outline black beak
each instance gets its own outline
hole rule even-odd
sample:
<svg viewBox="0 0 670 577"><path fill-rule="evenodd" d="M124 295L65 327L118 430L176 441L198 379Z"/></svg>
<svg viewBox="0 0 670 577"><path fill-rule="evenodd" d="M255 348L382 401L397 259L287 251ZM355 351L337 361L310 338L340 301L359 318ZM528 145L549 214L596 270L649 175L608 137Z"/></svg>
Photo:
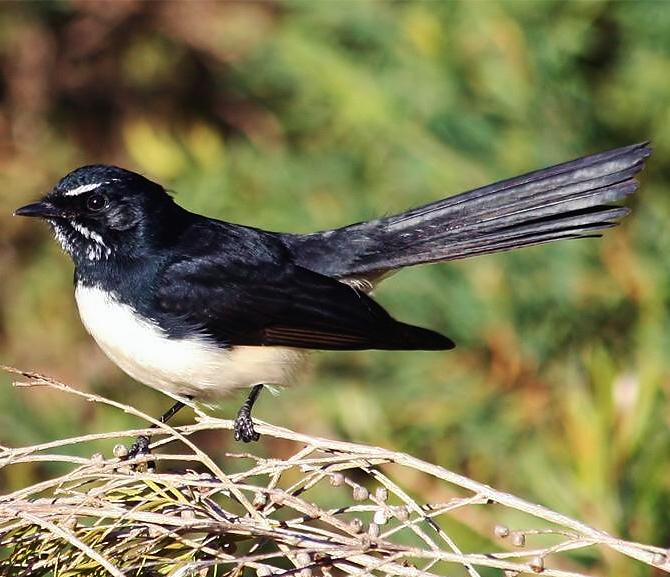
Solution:
<svg viewBox="0 0 670 577"><path fill-rule="evenodd" d="M61 209L58 208L49 202L45 201L42 201L33 203L20 207L14 211L14 215L32 217L36 217L46 219L63 217L66 216Z"/></svg>

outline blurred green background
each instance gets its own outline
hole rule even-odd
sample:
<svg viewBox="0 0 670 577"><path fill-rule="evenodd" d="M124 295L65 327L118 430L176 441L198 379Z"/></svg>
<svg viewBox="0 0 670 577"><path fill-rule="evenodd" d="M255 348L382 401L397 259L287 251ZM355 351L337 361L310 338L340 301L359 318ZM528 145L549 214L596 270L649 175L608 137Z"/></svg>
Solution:
<svg viewBox="0 0 670 577"><path fill-rule="evenodd" d="M662 2L400 2L336 0L253 3L195 2L2 2L0 10L0 363L36 370L157 414L169 406L168 398L127 378L99 352L78 321L72 294L72 266L41 223L11 217L13 209L39 197L70 169L86 163L116 163L163 182L187 208L221 218L276 230L311 231L397 211L487 183L586 154L651 138L654 148L630 217L601 239L577 241L402 272L382 285L376 296L397 318L445 332L459 343L456 351L444 353L403 352L319 353L301 385L274 398L267 393L258 403L257 417L304 432L374 444L405 451L574 516L623 537L664 546L670 545L668 363L670 275L665 261L670 251L670 129L670 5ZM20 446L87 432L142 426L132 417L43 389L13 389L11 376L0 373L0 443ZM40 479L49 472L32 466L0 477L4 489ZM649 574L645 568L613 558L602 561L602 574ZM230 436L210 435L199 440L217 459L234 447ZM280 456L282 447L263 441L252 450ZM226 403L220 414L231 418L244 397Z"/></svg>

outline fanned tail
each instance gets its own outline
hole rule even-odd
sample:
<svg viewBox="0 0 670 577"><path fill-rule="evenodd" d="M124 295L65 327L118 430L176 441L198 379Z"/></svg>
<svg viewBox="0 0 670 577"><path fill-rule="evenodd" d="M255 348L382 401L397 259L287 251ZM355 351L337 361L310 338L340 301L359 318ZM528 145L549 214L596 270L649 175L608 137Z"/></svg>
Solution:
<svg viewBox="0 0 670 577"><path fill-rule="evenodd" d="M286 242L299 264L323 274L344 279L376 280L394 270L411 265L453 260L564 239L597 235L600 230L613 226L630 209L614 204L636 191L638 184L635 177L652 151L646 142L577 159L456 195L394 216L360 223L334 230L305 235L285 235Z"/></svg>

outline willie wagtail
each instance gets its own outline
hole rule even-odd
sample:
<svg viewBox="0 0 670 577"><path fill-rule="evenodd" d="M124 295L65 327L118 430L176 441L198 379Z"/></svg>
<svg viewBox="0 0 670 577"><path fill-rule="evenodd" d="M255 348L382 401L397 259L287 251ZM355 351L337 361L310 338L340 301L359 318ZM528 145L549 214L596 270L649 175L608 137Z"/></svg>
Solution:
<svg viewBox="0 0 670 577"><path fill-rule="evenodd" d="M288 385L295 377L309 349L350 350L373 349L450 350L455 343L439 333L397 321L368 295L380 281L402 267L452 260L563 239L594 236L630 211L614 204L636 190L635 177L651 152L647 142L582 158L456 195L400 214L309 234L276 233L213 219L180 208L162 186L124 168L102 165L83 166L66 175L41 201L16 209L16 215L44 218L51 224L56 239L75 263L75 295L82 322L106 355L132 377L172 396L178 401L164 416L166 420L189 399L211 401L241 388L253 387L235 422L235 438L246 442L257 439L250 412L263 384Z"/></svg>

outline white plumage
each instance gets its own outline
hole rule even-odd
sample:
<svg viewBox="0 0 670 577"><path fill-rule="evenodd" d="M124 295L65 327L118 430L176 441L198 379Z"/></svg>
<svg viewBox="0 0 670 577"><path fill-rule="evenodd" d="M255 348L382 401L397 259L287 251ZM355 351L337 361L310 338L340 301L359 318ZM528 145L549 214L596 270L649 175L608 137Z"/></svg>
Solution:
<svg viewBox="0 0 670 577"><path fill-rule="evenodd" d="M162 329L153 323L140 317L133 308L116 300L112 295L98 288L80 285L76 286L75 295L81 319L85 327L108 357L134 379L174 396L193 396L205 402L212 401L236 390L260 384L290 385L307 355L307 351L281 347L264 347L236 346L227 350L202 337L169 338Z"/></svg>

